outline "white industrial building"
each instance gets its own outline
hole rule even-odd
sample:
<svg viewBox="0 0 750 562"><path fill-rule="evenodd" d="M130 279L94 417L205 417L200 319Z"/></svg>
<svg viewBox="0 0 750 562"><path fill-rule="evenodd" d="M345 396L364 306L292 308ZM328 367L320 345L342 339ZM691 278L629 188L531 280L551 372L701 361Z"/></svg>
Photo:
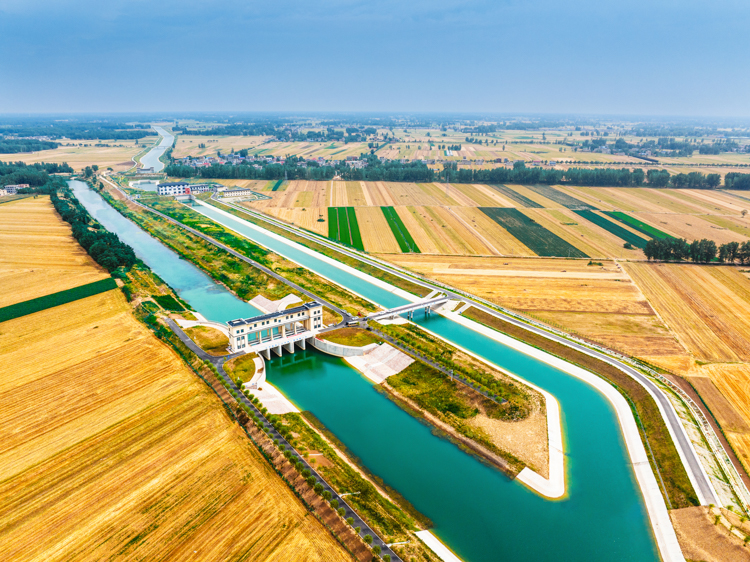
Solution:
<svg viewBox="0 0 750 562"><path fill-rule="evenodd" d="M173 196L184 195L188 195L210 191L215 191L217 186L210 184L191 184L187 182L169 182L165 183L161 183L157 185L157 191L158 195Z"/></svg>
<svg viewBox="0 0 750 562"><path fill-rule="evenodd" d="M313 301L293 308L247 319L239 319L228 322L230 349L232 353L243 351L250 351L259 352L273 350L280 354L282 346L292 350L295 343L303 347L306 339L313 337L323 328L322 307L320 303Z"/></svg>

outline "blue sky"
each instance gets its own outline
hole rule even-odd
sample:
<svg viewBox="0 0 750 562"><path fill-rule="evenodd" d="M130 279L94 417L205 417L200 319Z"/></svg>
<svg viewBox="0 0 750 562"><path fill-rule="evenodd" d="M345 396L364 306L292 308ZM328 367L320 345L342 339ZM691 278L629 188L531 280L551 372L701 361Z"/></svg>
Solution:
<svg viewBox="0 0 750 562"><path fill-rule="evenodd" d="M750 3L745 0L453 0L323 0L225 1L161 0L0 0L0 112L257 111L407 111L577 113L709 116L750 116L750 44L746 37L750 24Z"/></svg>

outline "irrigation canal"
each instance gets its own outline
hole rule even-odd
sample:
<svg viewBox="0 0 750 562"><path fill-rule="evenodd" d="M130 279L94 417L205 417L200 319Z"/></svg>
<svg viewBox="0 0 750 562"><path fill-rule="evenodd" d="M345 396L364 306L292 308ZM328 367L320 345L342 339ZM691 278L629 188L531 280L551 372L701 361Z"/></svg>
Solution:
<svg viewBox="0 0 750 562"><path fill-rule="evenodd" d="M466 562L485 562L501 560L658 561L659 557L644 506L614 412L608 401L584 382L436 314L424 319L415 313L415 321L455 343L536 384L553 394L561 405L566 457L567 494L562 500L549 501L464 452L394 404L378 388L339 359L308 350L268 361L268 379L301 409L308 410L318 417L373 474L395 489L435 523L432 531ZM243 302L118 213L84 183L74 181L70 184L79 200L99 222L133 246L138 256L206 318L217 321L257 314L254 308ZM388 308L407 303L401 297L304 252L290 242L279 239L203 204L195 210Z"/></svg>
<svg viewBox="0 0 750 562"><path fill-rule="evenodd" d="M148 168L153 167L153 172L161 172L165 166L159 159L174 142L174 137L161 127L153 126L153 128L162 138L159 144L153 148L145 155L141 158L141 162L144 168Z"/></svg>

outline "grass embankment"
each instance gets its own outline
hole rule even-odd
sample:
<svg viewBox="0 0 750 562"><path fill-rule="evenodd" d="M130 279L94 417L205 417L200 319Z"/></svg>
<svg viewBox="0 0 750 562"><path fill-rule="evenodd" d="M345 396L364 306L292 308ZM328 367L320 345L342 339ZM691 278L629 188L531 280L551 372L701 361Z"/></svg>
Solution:
<svg viewBox="0 0 750 562"><path fill-rule="evenodd" d="M244 383L251 380L255 373L255 359L258 355L254 353L249 353L237 357L228 361L224 364L224 369L234 382L239 379Z"/></svg>
<svg viewBox="0 0 750 562"><path fill-rule="evenodd" d="M203 197L205 202L268 230L315 251L355 268L360 271L418 296L426 296L432 290L407 280L383 271L376 267L307 239L290 232L272 223L257 218L251 214L239 211L234 208Z"/></svg>
<svg viewBox="0 0 750 562"><path fill-rule="evenodd" d="M438 561L437 557L414 536L412 532L432 525L430 521L418 512L405 500L369 474L369 479L378 482L378 486L386 492L393 501L383 496L372 482L363 476L367 472L336 438L308 411L301 414L291 413L280 416L288 437L299 452L306 456L315 468L338 493L348 493L344 500L388 543L409 542L405 545L393 547L395 552L404 560ZM338 454L331 443L343 454ZM309 453L321 453L311 457ZM321 437L318 431L324 434L326 438Z"/></svg>
<svg viewBox="0 0 750 562"><path fill-rule="evenodd" d="M492 369L479 360L461 351L444 341L432 336L414 324L392 325L378 325L377 329L399 341L408 347L427 355L438 364L459 374L472 381L480 388L495 396L498 401L506 400L495 417L507 421L518 421L526 418L531 413L530 390L525 388L502 372Z"/></svg>
<svg viewBox="0 0 750 562"><path fill-rule="evenodd" d="M377 307L368 301L354 295L304 268L233 233L210 219L171 199L157 197L149 200L149 206L219 241L305 289L354 314L372 312ZM247 300L256 294L261 294L277 300L290 292L308 301L307 297L292 290L286 285L272 278L250 265L159 217L150 214L146 223L150 232L163 239L193 240L191 251L181 255L193 261L236 292L242 298ZM146 213L135 211L135 215L142 219ZM218 267L218 276L212 273Z"/></svg>
<svg viewBox="0 0 750 562"><path fill-rule="evenodd" d="M647 436L648 444L644 442L652 467L658 470L667 490L662 490L668 505L674 508L689 507L699 503L695 493L666 426L653 399L643 387L628 375L611 365L561 344L507 322L497 317L471 307L462 315L586 369L606 380L618 389L628 400L641 430Z"/></svg>
<svg viewBox="0 0 750 562"><path fill-rule="evenodd" d="M369 331L359 328L341 328L336 330L322 334L320 338L333 343L355 347L362 347L374 343L378 343L382 340Z"/></svg>
<svg viewBox="0 0 750 562"><path fill-rule="evenodd" d="M228 353L227 349L229 345L228 337L219 330L204 326L196 326L183 330L198 346L209 354L215 356L222 356Z"/></svg>
<svg viewBox="0 0 750 562"><path fill-rule="evenodd" d="M0 308L0 322L3 322L44 310L62 305L117 288L115 280L111 278L108 278L40 297Z"/></svg>

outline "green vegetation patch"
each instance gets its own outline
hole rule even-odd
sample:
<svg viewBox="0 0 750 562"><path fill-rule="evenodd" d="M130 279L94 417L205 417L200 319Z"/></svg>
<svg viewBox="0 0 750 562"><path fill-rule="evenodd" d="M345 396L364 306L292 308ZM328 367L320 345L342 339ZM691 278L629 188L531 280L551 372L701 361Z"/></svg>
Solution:
<svg viewBox="0 0 750 562"><path fill-rule="evenodd" d="M623 212L615 211L603 211L607 216L611 217L652 238L668 239L674 237Z"/></svg>
<svg viewBox="0 0 750 562"><path fill-rule="evenodd" d="M48 295L0 308L0 322L6 321L79 300L117 288L117 284L112 277L83 285Z"/></svg>
<svg viewBox="0 0 750 562"><path fill-rule="evenodd" d="M555 202L560 204L569 209L574 210L580 209L591 210L596 210L596 208L554 188L550 186L537 184L526 186L529 189Z"/></svg>
<svg viewBox="0 0 750 562"><path fill-rule="evenodd" d="M364 249L355 209L354 207L347 207L346 211L351 239L351 245L361 251L364 251Z"/></svg>
<svg viewBox="0 0 750 562"><path fill-rule="evenodd" d="M539 256L570 257L578 257L583 258L590 257L577 248L514 208L480 207L480 210Z"/></svg>
<svg viewBox="0 0 750 562"><path fill-rule="evenodd" d="M279 180L275 182L275 184L271 187L271 191L284 191L281 189L284 180Z"/></svg>
<svg viewBox="0 0 750 562"><path fill-rule="evenodd" d="M575 213L636 247L642 249L646 246L647 240L623 228L604 217L590 210L574 210Z"/></svg>
<svg viewBox="0 0 750 562"><path fill-rule="evenodd" d="M224 365L224 369L233 381L234 380L240 379L243 383L251 380L255 373L255 359L258 355L254 353L248 353L227 361Z"/></svg>
<svg viewBox="0 0 750 562"><path fill-rule="evenodd" d="M518 193L509 187L502 185L489 185L494 189L523 207L528 208L543 208L542 205Z"/></svg>
<svg viewBox="0 0 750 562"><path fill-rule="evenodd" d="M392 206L380 207L400 248L401 252L406 253L421 253L413 238L404 224L400 217Z"/></svg>
<svg viewBox="0 0 750 562"><path fill-rule="evenodd" d="M359 328L342 328L322 334L320 337L330 342L342 345L357 347L362 347L373 343L377 343L382 340L376 336L372 332Z"/></svg>
<svg viewBox="0 0 750 562"><path fill-rule="evenodd" d="M329 207L327 210L328 214L328 238L334 240L339 241L339 234L338 215L337 208L333 207Z"/></svg>
<svg viewBox="0 0 750 562"><path fill-rule="evenodd" d="M339 241L347 245L351 246L351 237L348 218L347 213L345 207L338 207L337 209L339 225Z"/></svg>
<svg viewBox="0 0 750 562"><path fill-rule="evenodd" d="M186 309L171 295L151 295L154 300L164 309L168 311L175 312L181 312Z"/></svg>

